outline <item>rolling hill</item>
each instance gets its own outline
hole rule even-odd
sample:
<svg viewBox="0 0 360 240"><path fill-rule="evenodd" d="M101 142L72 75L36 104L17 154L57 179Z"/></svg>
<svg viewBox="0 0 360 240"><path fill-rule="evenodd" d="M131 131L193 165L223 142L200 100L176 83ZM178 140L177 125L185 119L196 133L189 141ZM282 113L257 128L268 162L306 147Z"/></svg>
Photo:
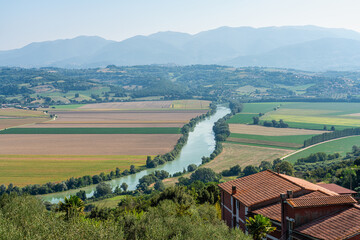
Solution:
<svg viewBox="0 0 360 240"><path fill-rule="evenodd" d="M45 67L50 66L72 68L101 67L112 64L119 65L166 64L188 65L193 64L219 64L239 66L265 66L291 68L310 70L356 70L360 69L359 49L360 41L360 33L351 30L324 28L313 26L299 26L295 27L270 27L262 28L240 27L235 28L229 27L223 27L191 35L186 33L172 32L161 32L145 36L136 36L119 42L111 41L98 37L81 36L71 39L32 43L22 48L8 51L0 51L0 66L37 67Z"/></svg>

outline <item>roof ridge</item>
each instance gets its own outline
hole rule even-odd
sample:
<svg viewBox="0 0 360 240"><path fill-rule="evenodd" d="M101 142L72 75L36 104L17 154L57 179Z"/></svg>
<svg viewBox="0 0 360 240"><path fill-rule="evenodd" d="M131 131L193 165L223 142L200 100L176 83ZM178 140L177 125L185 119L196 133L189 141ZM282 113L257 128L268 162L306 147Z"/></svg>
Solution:
<svg viewBox="0 0 360 240"><path fill-rule="evenodd" d="M280 177L293 184L301 188L301 189L313 191L318 191L323 193L329 196L333 196L328 193L329 192L331 192L335 194L335 195L339 195L339 194L333 191L327 189L318 185L308 181L304 179L303 179L288 175L279 173L275 173L275 172L271 170L266 170L268 171L275 175ZM293 181L288 178L287 177L299 179L301 181L305 181L311 184L312 184L318 188L320 189L315 189L317 190L307 188L300 184Z"/></svg>
<svg viewBox="0 0 360 240"><path fill-rule="evenodd" d="M269 170L265 170L268 171L276 176L280 177L285 180L295 185L296 185L302 189L307 189L305 188L299 184L292 181L291 181L285 177L281 175L279 174L281 173L277 173L273 171L268 169Z"/></svg>
<svg viewBox="0 0 360 240"><path fill-rule="evenodd" d="M295 201L293 200L301 201L305 201L311 199L317 199L332 198L350 198L354 200L355 202L356 200L350 195L330 195L326 196L317 197L303 198L289 198L289 200Z"/></svg>

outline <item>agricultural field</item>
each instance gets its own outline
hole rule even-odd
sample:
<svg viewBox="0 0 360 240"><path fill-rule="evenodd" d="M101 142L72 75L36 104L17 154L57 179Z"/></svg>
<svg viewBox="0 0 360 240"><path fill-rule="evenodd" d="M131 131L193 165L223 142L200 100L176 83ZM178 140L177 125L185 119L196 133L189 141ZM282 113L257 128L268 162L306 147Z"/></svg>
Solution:
<svg viewBox="0 0 360 240"><path fill-rule="evenodd" d="M155 155L167 153L173 148L180 136L179 134L0 134L0 145L2 146L0 150L0 156L4 154L8 155L11 154L15 155L19 154L42 155L121 155Z"/></svg>
<svg viewBox="0 0 360 240"><path fill-rule="evenodd" d="M227 141L231 142L242 143L248 145L252 145L278 147L284 148L295 149L303 147L304 140L311 138L313 136L323 133L324 131L309 130L301 129L279 128L265 127L256 125L234 124L230 124L230 129L231 133Z"/></svg>
<svg viewBox="0 0 360 240"><path fill-rule="evenodd" d="M84 128L12 128L1 131L2 134L180 134L180 128L161 127L155 128L139 128L141 127L133 128L88 128L82 127Z"/></svg>
<svg viewBox="0 0 360 240"><path fill-rule="evenodd" d="M125 102L121 102L99 103L90 104L56 105L51 107L58 109L70 110L73 109L89 109L96 110L94 109L111 110L109 109L116 110L177 110L185 109L190 110L208 110L210 105L211 101L197 100L176 100L172 101L147 101Z"/></svg>
<svg viewBox="0 0 360 240"><path fill-rule="evenodd" d="M262 120L278 120L283 119L291 127L313 129L323 129L324 125L326 125L328 129L333 125L337 130L353 127L360 127L360 117L358 113L360 112L360 103L281 103L280 108L275 111L269 112L260 118Z"/></svg>
<svg viewBox="0 0 360 240"><path fill-rule="evenodd" d="M147 156L143 155L70 155L32 155L28 154L24 155L21 154L13 155L0 154L0 184L7 184L12 183L17 186L24 186L28 184L43 184L49 182L57 182L65 180L72 177L80 177L86 175L94 175L103 172L107 172L114 171L118 167L122 171L129 168L130 165L141 166L145 164Z"/></svg>
<svg viewBox="0 0 360 240"><path fill-rule="evenodd" d="M331 140L327 142L321 143L317 145L311 146L308 148L302 151L300 151L284 159L291 162L295 162L298 158L308 157L310 154L320 152L324 152L327 154L339 153L342 157L345 157L347 153L352 151L352 146L355 145L359 146L360 144L360 136L349 136L351 137L346 137L344 138Z"/></svg>
<svg viewBox="0 0 360 240"><path fill-rule="evenodd" d="M229 124L230 129L231 133L240 134L250 134L254 135L271 136L282 136L303 135L315 135L324 133L325 131L314 130L302 129L284 128L280 129L278 128L266 127L257 125L237 124Z"/></svg>
<svg viewBox="0 0 360 240"><path fill-rule="evenodd" d="M180 128L192 118L207 112L209 107L209 101L187 100L179 101L161 101L112 103L67 105L58 109L50 108L47 115L40 111L32 111L47 121L18 126L0 131L0 176L6 176L6 180L0 178L0 184L12 182L16 185L38 184L48 182L61 181L73 176L93 175L102 172L109 172L117 167L129 169L130 165L144 166L148 155L154 156L170 152L180 137ZM49 114L56 114L56 119L50 121ZM49 174L41 174L45 169L49 169ZM167 110L161 110L167 106Z"/></svg>
<svg viewBox="0 0 360 240"><path fill-rule="evenodd" d="M344 156L351 151L352 145L360 145L360 136L349 137L341 139L338 139L312 146L304 150L302 150L304 140L311 138L313 136L327 132L323 130L325 124L328 131L333 126L338 130L355 127L360 127L360 103L314 103L284 102L278 103L275 102L271 103L246 103L242 112L232 117L228 121L231 134L224 145L224 155L229 159L235 159L242 154L232 150L236 144L245 148L264 147L275 149L289 150L296 153L284 159L294 163L298 158L307 157L312 153L323 152L330 154L337 152ZM253 116L259 116L259 113L264 113L260 118L260 124L265 121L278 120L282 119L285 123L289 124L289 128L282 128L266 127L259 125L253 125ZM244 155L241 157L250 163L253 156L250 152L248 156ZM223 161L221 155L214 160L216 161ZM255 156L257 151L254 151Z"/></svg>
<svg viewBox="0 0 360 240"><path fill-rule="evenodd" d="M223 152L213 160L203 166L207 168L212 168L216 172L220 172L238 164L243 168L249 165L253 165L257 166L263 161L272 161L276 159L276 158L280 158L294 151L294 150L283 149L279 148L274 148L254 146L249 146L233 143L223 143Z"/></svg>
<svg viewBox="0 0 360 240"><path fill-rule="evenodd" d="M24 110L20 109L11 108L7 108L5 109L0 109L0 130L3 129L12 127L17 126L23 126L50 121L50 116L41 111Z"/></svg>

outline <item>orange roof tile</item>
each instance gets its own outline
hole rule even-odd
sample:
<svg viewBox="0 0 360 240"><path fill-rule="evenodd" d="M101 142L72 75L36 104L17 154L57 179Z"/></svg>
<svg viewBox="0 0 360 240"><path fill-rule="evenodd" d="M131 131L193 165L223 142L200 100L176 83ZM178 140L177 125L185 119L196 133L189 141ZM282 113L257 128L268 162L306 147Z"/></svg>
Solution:
<svg viewBox="0 0 360 240"><path fill-rule="evenodd" d="M329 184L316 184L331 191L335 192L339 194L356 194L357 192L343 187L333 183Z"/></svg>
<svg viewBox="0 0 360 240"><path fill-rule="evenodd" d="M219 187L230 194L231 194L232 185L237 187L237 193L233 196L248 207L258 203L277 198L279 198L281 193L286 193L287 190L291 190L295 193L303 189L306 189L312 191L319 191L324 193L328 195L338 195L338 194L322 187L304 180L294 177L289 176L282 174L278 174L269 170L264 171L244 177L234 180L219 184Z"/></svg>
<svg viewBox="0 0 360 240"><path fill-rule="evenodd" d="M360 233L360 209L357 207L351 207L351 208L338 212L334 213L322 218L313 221L296 228L295 231L303 234L312 236L316 238L323 239L331 240L340 239L344 239L355 235Z"/></svg>
<svg viewBox="0 0 360 240"><path fill-rule="evenodd" d="M283 174L278 174L282 177L300 186L305 189L313 191L319 191L324 193L328 195L339 195L335 192L330 190L313 183L310 182L303 179L298 178L290 176Z"/></svg>
<svg viewBox="0 0 360 240"><path fill-rule="evenodd" d="M313 198L296 198L288 199L286 200L288 204L295 208L312 207L326 206L330 205L349 204L353 204L358 202L354 199L354 198L349 195L339 195L337 196L329 196Z"/></svg>
<svg viewBox="0 0 360 240"><path fill-rule="evenodd" d="M251 212L256 214L260 214L271 219L276 221L281 222L281 203L276 203L256 210ZM299 199L314 198L327 196L326 194L319 192L314 192L304 195L301 196L295 199Z"/></svg>
<svg viewBox="0 0 360 240"><path fill-rule="evenodd" d="M251 175L234 180L219 184L219 187L230 194L231 194L232 186L236 186L238 192L233 196L237 199L242 203L248 207L252 205L266 201L272 199L280 197L280 193L284 193L288 190L292 190L294 192L300 191L302 188L295 184L281 177L277 174L269 170L261 172Z"/></svg>

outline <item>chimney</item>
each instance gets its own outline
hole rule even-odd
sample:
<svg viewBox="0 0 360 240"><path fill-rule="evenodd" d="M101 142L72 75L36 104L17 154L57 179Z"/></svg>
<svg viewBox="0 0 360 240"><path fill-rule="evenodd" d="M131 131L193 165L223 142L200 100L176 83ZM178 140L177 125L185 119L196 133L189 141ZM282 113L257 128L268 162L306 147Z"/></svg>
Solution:
<svg viewBox="0 0 360 240"><path fill-rule="evenodd" d="M278 166L277 170L277 174L281 173L280 172L280 168Z"/></svg>
<svg viewBox="0 0 360 240"><path fill-rule="evenodd" d="M232 186L232 195L235 195L237 191L236 188L236 186Z"/></svg>
<svg viewBox="0 0 360 240"><path fill-rule="evenodd" d="M287 190L287 198L293 198L293 191L291 190Z"/></svg>

